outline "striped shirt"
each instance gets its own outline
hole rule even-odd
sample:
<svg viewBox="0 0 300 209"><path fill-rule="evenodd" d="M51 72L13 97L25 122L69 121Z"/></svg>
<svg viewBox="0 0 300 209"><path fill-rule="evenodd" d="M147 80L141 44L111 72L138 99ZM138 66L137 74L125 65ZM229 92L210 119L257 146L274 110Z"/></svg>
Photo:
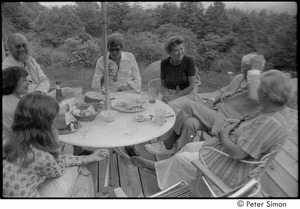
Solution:
<svg viewBox="0 0 300 209"><path fill-rule="evenodd" d="M235 118L240 120L245 117L250 115L258 111L261 106L257 101L252 100L248 98L248 94L247 83L245 79L243 74L237 74L229 85L223 88L218 91L219 95L220 101L214 105L214 109L218 111L218 115L216 118L212 127L212 133L216 135L221 128L224 121L224 116L227 118Z"/></svg>
<svg viewBox="0 0 300 209"><path fill-rule="evenodd" d="M250 155L244 160L253 161L259 160L263 155L268 153L271 149L284 141L288 135L287 129L288 123L288 116L284 110L282 111L269 113L258 115L246 117L236 130L232 132L228 139L232 140L235 143L245 152ZM255 165L244 163L227 157L209 149L203 149L200 153L209 170L210 170L223 180L225 184L233 188L242 184L249 180L248 175ZM215 140L211 141L205 141L202 147L212 147L218 150L225 152L225 148L219 140Z"/></svg>

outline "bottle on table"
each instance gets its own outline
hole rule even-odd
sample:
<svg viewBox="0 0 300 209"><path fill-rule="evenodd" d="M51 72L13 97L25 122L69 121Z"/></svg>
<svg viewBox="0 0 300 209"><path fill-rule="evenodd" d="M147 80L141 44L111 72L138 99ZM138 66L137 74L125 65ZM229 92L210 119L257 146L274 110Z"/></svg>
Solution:
<svg viewBox="0 0 300 209"><path fill-rule="evenodd" d="M61 82L60 81L56 81L56 100L59 104L60 103L64 100L62 93L61 86Z"/></svg>

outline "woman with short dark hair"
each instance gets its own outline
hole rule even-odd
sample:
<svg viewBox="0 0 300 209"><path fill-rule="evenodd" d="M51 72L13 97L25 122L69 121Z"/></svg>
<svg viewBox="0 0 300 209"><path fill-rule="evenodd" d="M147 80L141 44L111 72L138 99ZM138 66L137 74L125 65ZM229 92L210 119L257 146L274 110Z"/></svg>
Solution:
<svg viewBox="0 0 300 209"><path fill-rule="evenodd" d="M171 56L161 61L161 67L160 65L161 75L161 88L162 98L158 98L169 104L177 116L177 114L185 103L193 99L193 91L195 83L196 68L195 67L194 60L192 57L185 55L184 41L183 37L179 36L171 36L165 44L165 48L166 52Z"/></svg>
<svg viewBox="0 0 300 209"><path fill-rule="evenodd" d="M28 74L26 70L24 68L16 66L12 66L14 67L9 67L3 70L2 73L2 113L3 135L3 145L8 139L8 135L10 131L13 120L15 110L19 101L22 96L28 92L28 82L26 78Z"/></svg>

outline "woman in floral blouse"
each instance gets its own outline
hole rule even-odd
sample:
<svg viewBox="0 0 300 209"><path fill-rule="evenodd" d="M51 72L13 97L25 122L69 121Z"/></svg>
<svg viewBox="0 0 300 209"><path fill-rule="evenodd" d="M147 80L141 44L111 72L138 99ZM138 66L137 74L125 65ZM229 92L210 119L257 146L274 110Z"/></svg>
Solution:
<svg viewBox="0 0 300 209"><path fill-rule="evenodd" d="M84 165L90 162L99 161L107 157L109 152L105 149L98 149L93 154L85 156L61 155L57 131L53 125L53 121L59 110L59 105L52 97L38 93L30 93L23 97L18 104L14 117L10 138L4 149L5 157L3 160L3 196L8 197L94 197L94 189L91 175Z"/></svg>

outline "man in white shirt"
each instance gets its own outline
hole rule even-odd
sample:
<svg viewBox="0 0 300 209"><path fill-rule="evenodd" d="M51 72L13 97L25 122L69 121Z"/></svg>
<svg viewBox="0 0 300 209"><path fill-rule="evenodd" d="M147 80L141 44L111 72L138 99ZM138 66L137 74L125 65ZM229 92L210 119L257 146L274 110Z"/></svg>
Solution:
<svg viewBox="0 0 300 209"><path fill-rule="evenodd" d="M42 92L54 98L55 98L56 94L56 90L49 92L50 88L50 83L49 78L45 75L40 66L33 57L30 56L28 45L29 45L27 39L23 35L16 33L8 37L7 44L10 54L2 61L2 70L12 66L17 66L25 68L27 70L28 74L27 78L29 82L28 92L33 92L35 91ZM72 89L68 87L63 87L62 92L64 98L72 97L71 92L72 94Z"/></svg>
<svg viewBox="0 0 300 209"><path fill-rule="evenodd" d="M128 52L122 52L124 45L124 40L122 34L116 33L109 35L108 37L107 47L109 52L108 54L109 60L108 64L109 78L109 90L112 92L121 92L123 91L135 93L141 93L141 78L139 70L137 63L133 54ZM104 91L104 76L103 78L104 70L104 61L102 55L98 60L96 65L95 72L92 82L92 88L98 91ZM128 146L124 148L130 157L133 156L139 155L134 148L134 146Z"/></svg>
<svg viewBox="0 0 300 209"><path fill-rule="evenodd" d="M141 89L141 78L139 70L137 63L133 54L128 52L123 52L124 44L123 36L118 33L114 33L108 37L108 41L107 46L109 53L108 52L109 60L108 66L109 74L109 87L110 91L114 92L121 91L131 91L135 93L140 93ZM95 72L92 82L92 88L98 91L103 91L104 81L103 77L104 71L104 67L103 55L98 60L96 65Z"/></svg>
<svg viewBox="0 0 300 209"><path fill-rule="evenodd" d="M15 33L8 37L7 44L10 54L2 61L2 70L6 69L6 68L14 66L18 66L23 68L27 70L28 74L26 78L28 82L28 93L33 92L41 92L50 96L54 98L56 97L56 90L49 92L50 88L50 83L49 78L45 75L40 66L33 57L29 55L28 41L23 35ZM72 88L68 87L63 87L65 88L61 88L63 96L65 99L73 97L74 95ZM89 154L92 152L83 149L82 147L74 146L74 154L78 155Z"/></svg>

